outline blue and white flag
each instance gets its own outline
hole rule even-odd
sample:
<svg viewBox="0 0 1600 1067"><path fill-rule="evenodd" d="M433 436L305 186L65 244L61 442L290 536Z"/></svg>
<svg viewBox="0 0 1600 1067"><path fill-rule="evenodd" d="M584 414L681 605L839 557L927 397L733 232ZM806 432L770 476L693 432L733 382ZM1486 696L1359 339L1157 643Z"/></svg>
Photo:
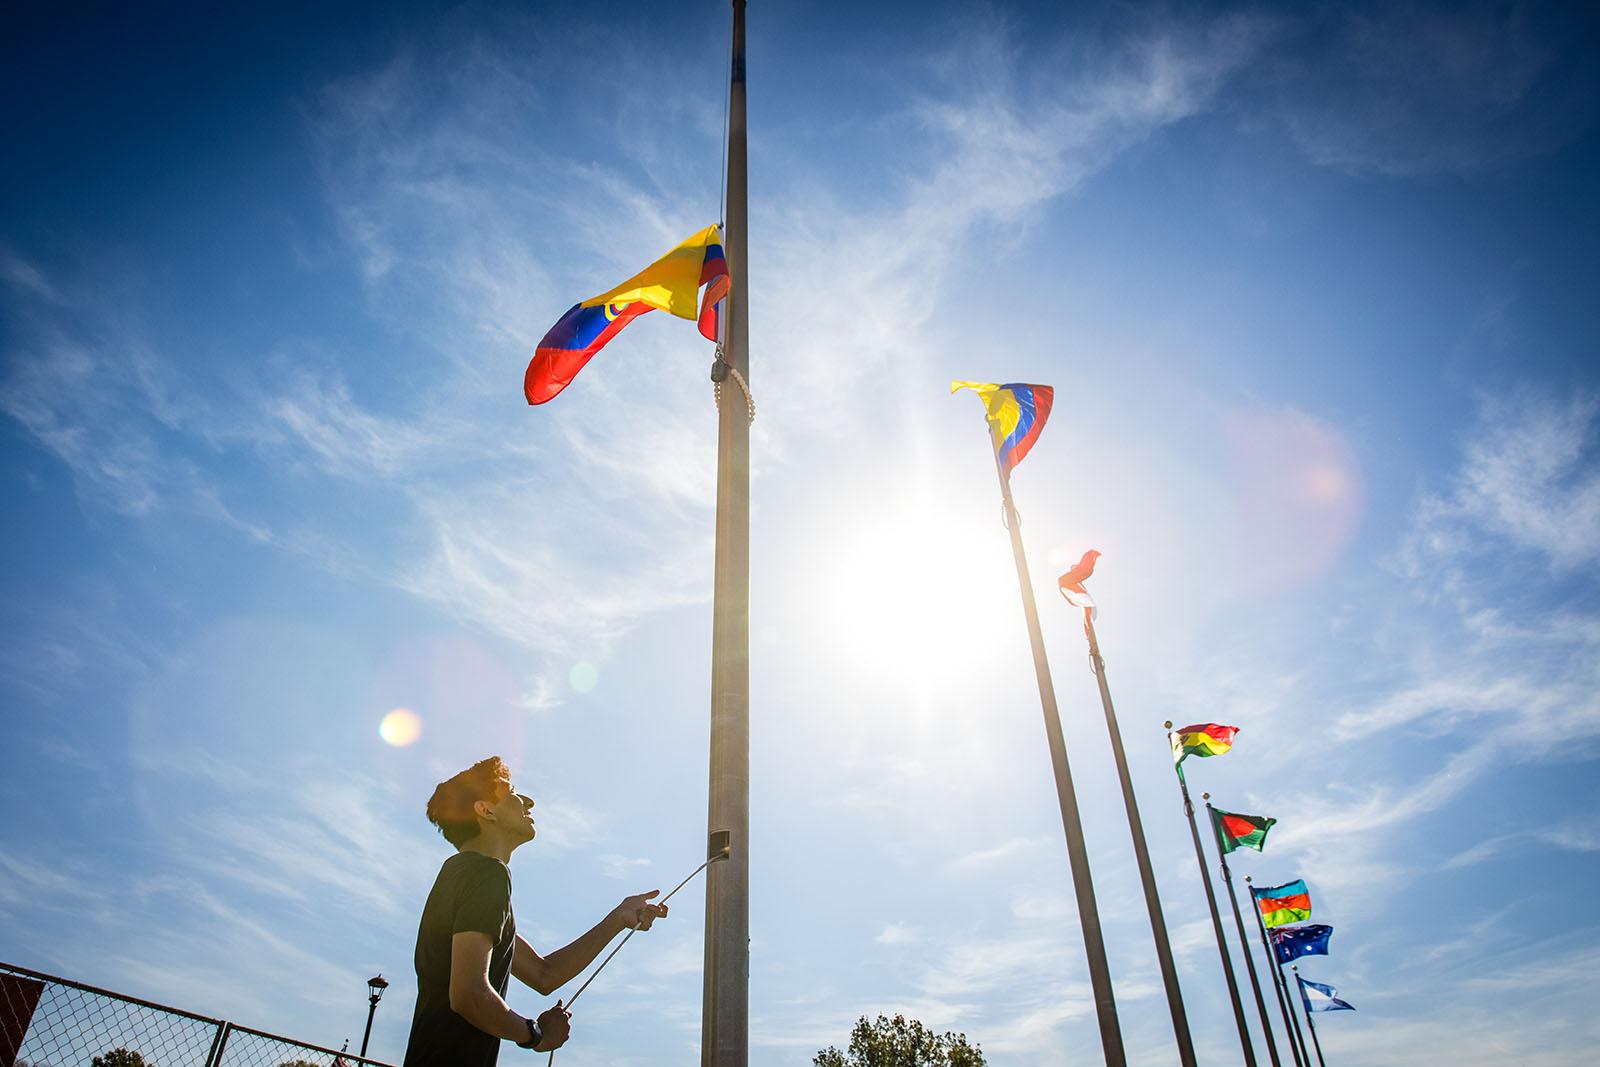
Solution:
<svg viewBox="0 0 1600 1067"><path fill-rule="evenodd" d="M1336 989L1332 986L1307 980L1297 974L1296 976L1305 1010L1309 1012L1322 1012L1340 1010L1355 1010L1352 1005L1336 996Z"/></svg>

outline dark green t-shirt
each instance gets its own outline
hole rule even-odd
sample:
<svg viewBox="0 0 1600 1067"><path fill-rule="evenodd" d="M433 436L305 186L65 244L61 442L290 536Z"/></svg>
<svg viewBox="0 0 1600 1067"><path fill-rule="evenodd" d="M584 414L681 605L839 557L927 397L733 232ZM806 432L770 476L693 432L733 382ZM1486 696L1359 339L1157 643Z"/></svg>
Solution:
<svg viewBox="0 0 1600 1067"><path fill-rule="evenodd" d="M417 1000L403 1067L494 1067L502 1041L479 1030L449 1007L452 935L465 931L485 932L494 942L489 963L489 984L504 998L507 989L515 941L515 924L510 901L511 882L508 867L495 858L474 852L461 852L447 859L441 868L423 910L416 945Z"/></svg>

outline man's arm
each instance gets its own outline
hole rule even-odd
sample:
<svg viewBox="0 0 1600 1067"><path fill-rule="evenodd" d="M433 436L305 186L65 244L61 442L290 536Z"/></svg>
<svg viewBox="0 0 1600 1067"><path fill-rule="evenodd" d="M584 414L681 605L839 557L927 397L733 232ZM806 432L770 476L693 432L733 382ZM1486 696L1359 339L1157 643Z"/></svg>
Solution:
<svg viewBox="0 0 1600 1067"><path fill-rule="evenodd" d="M530 1035L525 1018L512 1010L490 984L488 970L493 943L487 934L475 931L464 931L453 934L449 991L449 1007L478 1029L493 1036L518 1043L527 1041ZM545 1038L535 1047L535 1051L551 1051L564 1043L568 1035L567 1014L558 1002L557 1006L541 1014L537 1020Z"/></svg>
<svg viewBox="0 0 1600 1067"><path fill-rule="evenodd" d="M667 915L668 906L649 903L659 893L659 889L628 897L596 925L573 942L542 957L519 934L516 939L511 972L520 981L544 995L549 995L583 971L599 954L618 932L631 928L649 929L655 919Z"/></svg>

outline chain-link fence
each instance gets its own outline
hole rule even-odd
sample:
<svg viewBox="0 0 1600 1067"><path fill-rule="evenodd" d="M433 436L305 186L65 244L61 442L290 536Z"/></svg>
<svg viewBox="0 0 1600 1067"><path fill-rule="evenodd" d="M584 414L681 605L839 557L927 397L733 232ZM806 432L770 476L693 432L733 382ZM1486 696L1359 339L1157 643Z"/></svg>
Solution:
<svg viewBox="0 0 1600 1067"><path fill-rule="evenodd" d="M0 1067L390 1067L381 1062L295 1040L7 964L0 964Z"/></svg>

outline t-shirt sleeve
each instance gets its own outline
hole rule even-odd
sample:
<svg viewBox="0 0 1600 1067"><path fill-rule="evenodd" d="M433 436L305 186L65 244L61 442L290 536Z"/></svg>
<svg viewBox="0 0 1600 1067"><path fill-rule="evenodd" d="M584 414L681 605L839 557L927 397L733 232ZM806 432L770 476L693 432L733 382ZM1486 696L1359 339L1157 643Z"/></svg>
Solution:
<svg viewBox="0 0 1600 1067"><path fill-rule="evenodd" d="M510 901L510 886L509 871L497 864L484 864L481 871L475 871L466 881L462 895L457 905L452 925L452 934L467 931L483 932L495 940L501 935Z"/></svg>

